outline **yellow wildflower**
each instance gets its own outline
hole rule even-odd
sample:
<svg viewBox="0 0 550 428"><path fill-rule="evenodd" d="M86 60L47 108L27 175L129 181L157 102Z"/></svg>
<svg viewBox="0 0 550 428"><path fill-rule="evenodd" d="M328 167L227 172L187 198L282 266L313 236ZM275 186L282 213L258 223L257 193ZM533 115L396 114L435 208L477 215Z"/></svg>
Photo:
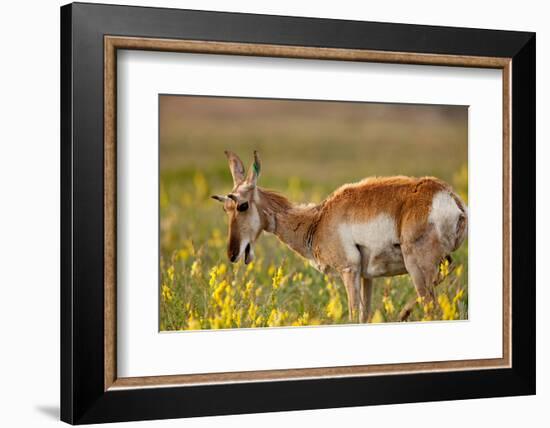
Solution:
<svg viewBox="0 0 550 428"><path fill-rule="evenodd" d="M214 291L212 295L212 297L217 305L220 307L224 307L224 302L222 298L222 294L224 294L229 286L228 281L224 280L219 283L219 284Z"/></svg>
<svg viewBox="0 0 550 428"><path fill-rule="evenodd" d="M241 291L241 295L243 299L247 300L251 297L254 286L254 281L252 280L248 280L245 285L244 290Z"/></svg>
<svg viewBox="0 0 550 428"><path fill-rule="evenodd" d="M257 316L257 311L258 307L253 303L255 302L251 302L248 308L247 315L252 324L254 324L255 321Z"/></svg>
<svg viewBox="0 0 550 428"><path fill-rule="evenodd" d="M433 319L434 303L432 300L427 301L425 298L418 297L417 302L421 305L423 312L423 316L420 321L432 321Z"/></svg>
<svg viewBox="0 0 550 428"><path fill-rule="evenodd" d="M456 305L457 305L459 301L463 298L464 294L464 289L459 289L456 294L454 298L453 299L453 304Z"/></svg>
<svg viewBox="0 0 550 428"><path fill-rule="evenodd" d="M210 275L209 284L212 289L216 284L217 282L217 268L215 265L210 271Z"/></svg>
<svg viewBox="0 0 550 428"><path fill-rule="evenodd" d="M200 259L196 259L192 264L191 266L190 273L191 277L200 277L201 275L201 264Z"/></svg>
<svg viewBox="0 0 550 428"><path fill-rule="evenodd" d="M180 259L185 261L189 258L190 254L190 252L185 248L181 249L176 253L176 259Z"/></svg>
<svg viewBox="0 0 550 428"><path fill-rule="evenodd" d="M235 324L237 327L241 327L242 317L243 313L243 309L241 308L235 311L234 312L233 320Z"/></svg>
<svg viewBox="0 0 550 428"><path fill-rule="evenodd" d="M442 311L444 320L453 320L458 318L458 312L456 306L456 304L451 302L446 294L442 294L438 296L438 301Z"/></svg>
<svg viewBox="0 0 550 428"><path fill-rule="evenodd" d="M167 273L168 279L171 281L169 282L173 282L174 278L174 273L175 273L173 265L169 266L166 273Z"/></svg>
<svg viewBox="0 0 550 428"><path fill-rule="evenodd" d="M254 322L253 327L262 326L264 322L264 317L261 315L259 315Z"/></svg>
<svg viewBox="0 0 550 428"><path fill-rule="evenodd" d="M267 325L271 327L284 325L284 323L288 317L288 312L286 311L281 311L277 309L272 309L267 321Z"/></svg>
<svg viewBox="0 0 550 428"><path fill-rule="evenodd" d="M196 319L193 315L194 314L190 314L188 318L187 324L187 328L191 330L196 330L201 329L201 325L200 321Z"/></svg>
<svg viewBox="0 0 550 428"><path fill-rule="evenodd" d="M279 287L281 284L282 286L283 278L283 270L281 266L280 266L277 270L275 275L273 275L272 280L272 285L274 289L280 288Z"/></svg>
<svg viewBox="0 0 550 428"><path fill-rule="evenodd" d="M326 312L328 317L337 322L341 319L343 312L343 306L338 291L334 285L329 281L327 284L327 289L329 293L330 297L329 301L326 307Z"/></svg>
<svg viewBox="0 0 550 428"><path fill-rule="evenodd" d="M304 326L309 325L309 314L308 312L304 312L300 317L292 323L292 326Z"/></svg>
<svg viewBox="0 0 550 428"><path fill-rule="evenodd" d="M252 262L251 262L247 265L245 275L248 274L254 270L254 268L255 264L253 260Z"/></svg>
<svg viewBox="0 0 550 428"><path fill-rule="evenodd" d="M384 322L384 318L380 310L378 308L373 315L371 321L373 323L382 323Z"/></svg>
<svg viewBox="0 0 550 428"><path fill-rule="evenodd" d="M385 312L388 314L393 314L394 310L394 306L390 296L386 295L384 295L382 299Z"/></svg>
<svg viewBox="0 0 550 428"><path fill-rule="evenodd" d="M430 300L429 302L424 304L423 307L424 312L428 313L432 311L434 308L434 302Z"/></svg>
<svg viewBox="0 0 550 428"><path fill-rule="evenodd" d="M222 263L217 267L217 274L218 276L222 276L227 272L227 268L226 264Z"/></svg>
<svg viewBox="0 0 550 428"><path fill-rule="evenodd" d="M221 317L220 316L217 316L209 318L210 327L213 329L219 329L224 328L224 323Z"/></svg>
<svg viewBox="0 0 550 428"><path fill-rule="evenodd" d="M446 257L444 261L440 263L440 271L442 278L446 278L449 274L449 261Z"/></svg>
<svg viewBox="0 0 550 428"><path fill-rule="evenodd" d="M162 295L163 299L167 302L171 302L173 298L172 292L170 288L164 284L162 286Z"/></svg>

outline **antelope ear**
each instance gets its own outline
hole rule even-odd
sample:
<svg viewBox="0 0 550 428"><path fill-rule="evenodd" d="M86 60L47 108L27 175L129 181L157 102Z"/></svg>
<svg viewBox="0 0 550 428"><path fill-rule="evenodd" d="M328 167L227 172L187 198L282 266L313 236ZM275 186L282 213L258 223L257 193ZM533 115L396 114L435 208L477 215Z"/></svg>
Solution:
<svg viewBox="0 0 550 428"><path fill-rule="evenodd" d="M229 164L229 168L231 172L233 179L234 186L236 186L242 182L245 178L245 170L244 165L240 158L234 153L227 150L224 152L228 159Z"/></svg>
<svg viewBox="0 0 550 428"><path fill-rule="evenodd" d="M212 195L211 198L223 203L225 202L227 198L226 196Z"/></svg>
<svg viewBox="0 0 550 428"><path fill-rule="evenodd" d="M258 152L254 150L254 161L249 171L247 178L247 182L251 185L255 187L257 182L258 177L260 176L261 168L261 163Z"/></svg>

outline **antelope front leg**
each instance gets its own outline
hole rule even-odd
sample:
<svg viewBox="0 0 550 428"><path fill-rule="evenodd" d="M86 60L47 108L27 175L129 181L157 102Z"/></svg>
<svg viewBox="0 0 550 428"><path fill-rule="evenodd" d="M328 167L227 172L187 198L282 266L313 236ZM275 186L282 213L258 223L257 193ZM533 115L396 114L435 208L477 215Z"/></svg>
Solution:
<svg viewBox="0 0 550 428"><path fill-rule="evenodd" d="M370 320L371 314L372 302L371 304L372 296L373 280L370 278L364 278L363 276L362 280L360 306L360 323L366 323Z"/></svg>
<svg viewBox="0 0 550 428"><path fill-rule="evenodd" d="M358 269L348 268L342 270L340 274L346 289L348 300L348 307L349 321L352 322L356 321L358 317L358 307L360 298L359 294L360 290L360 274Z"/></svg>

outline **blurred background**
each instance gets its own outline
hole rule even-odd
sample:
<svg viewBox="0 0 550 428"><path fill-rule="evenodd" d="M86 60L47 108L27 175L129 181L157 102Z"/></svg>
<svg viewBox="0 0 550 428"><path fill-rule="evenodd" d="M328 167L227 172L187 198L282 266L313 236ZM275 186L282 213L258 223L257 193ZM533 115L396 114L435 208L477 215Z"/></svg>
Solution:
<svg viewBox="0 0 550 428"><path fill-rule="evenodd" d="M262 173L258 185L279 191L295 202L318 202L344 183L358 181L367 176L388 175L436 176L450 183L467 203L468 109L464 106L442 106L258 99L160 95L160 198L161 222L161 329L217 328L320 324L346 321L347 307L343 285L317 273L270 235L260 238L256 251L257 259L251 273L233 272L237 267L228 265L225 253L227 227L225 216L220 206L208 197L212 194L226 194L232 189L232 182L224 152L225 148L236 152L247 166L251 164L253 150L258 150L262 161ZM409 277L377 281L385 286L375 288L379 321L396 321L399 309L414 293ZM467 248L460 252L460 274L449 290L448 300L451 304L458 292L462 293L446 316L450 319L467 317L467 292L466 288ZM251 278L257 297L240 296L239 291ZM283 297L273 291L278 273L287 293ZM411 320L423 320L427 315L419 308L411 316ZM342 301L327 308L336 295Z"/></svg>
<svg viewBox="0 0 550 428"><path fill-rule="evenodd" d="M198 171L227 183L228 172L223 150L230 149L238 154L247 164L254 149L259 150L263 161L264 173L261 184L285 186L291 177L297 178L305 185L331 190L343 183L374 175L433 175L452 182L455 173L467 164L467 108L460 106L438 106L254 99L182 96L160 96L160 140L162 173L172 172L184 175Z"/></svg>

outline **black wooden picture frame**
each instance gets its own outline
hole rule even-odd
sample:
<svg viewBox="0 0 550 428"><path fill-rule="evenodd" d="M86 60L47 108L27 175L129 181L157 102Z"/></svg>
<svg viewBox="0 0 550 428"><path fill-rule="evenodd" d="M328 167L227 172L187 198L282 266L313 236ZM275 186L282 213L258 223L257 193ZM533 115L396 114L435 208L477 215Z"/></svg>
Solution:
<svg viewBox="0 0 550 428"><path fill-rule="evenodd" d="M75 3L61 7L61 420L77 424L338 407L535 394L535 33L290 17ZM511 368L329 378L285 380L109 390L105 388L104 252L104 53L106 36L119 36L177 40L190 40L427 54L506 58L511 59L511 162L512 166L511 275Z"/></svg>

